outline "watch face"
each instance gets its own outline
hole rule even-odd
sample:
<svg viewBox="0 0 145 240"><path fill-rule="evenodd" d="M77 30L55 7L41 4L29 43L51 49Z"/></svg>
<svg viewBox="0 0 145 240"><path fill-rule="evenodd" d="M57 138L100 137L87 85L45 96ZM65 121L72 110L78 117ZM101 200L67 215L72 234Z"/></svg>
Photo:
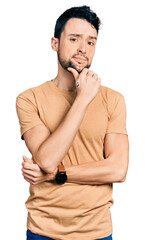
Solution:
<svg viewBox="0 0 145 240"><path fill-rule="evenodd" d="M64 184L66 182L67 178L66 172L58 172L56 176L56 182L59 184Z"/></svg>

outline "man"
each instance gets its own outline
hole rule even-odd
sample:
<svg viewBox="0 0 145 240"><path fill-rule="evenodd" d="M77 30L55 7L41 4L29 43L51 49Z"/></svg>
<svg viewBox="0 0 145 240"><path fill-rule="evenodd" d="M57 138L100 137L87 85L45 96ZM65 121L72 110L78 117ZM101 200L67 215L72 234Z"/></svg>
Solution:
<svg viewBox="0 0 145 240"><path fill-rule="evenodd" d="M102 239L107 240L112 240L112 225L110 209L113 203L112 194L112 182L123 182L126 177L128 165L129 151L128 135L126 129L126 109L123 95L116 91L107 87L101 85L101 81L97 74L89 70L95 51L96 44L100 23L100 21L96 14L89 9L86 5L81 7L76 7L66 10L58 19L56 23L54 36L51 42L53 50L57 52L58 60L58 73L55 79L46 82L36 87L27 90L20 94L17 98L16 106L21 128L21 136L32 155L32 160L24 156L23 168L22 169L24 177L30 183L30 196L26 202L26 206L28 210L27 233L27 240L33 239L86 240Z"/></svg>

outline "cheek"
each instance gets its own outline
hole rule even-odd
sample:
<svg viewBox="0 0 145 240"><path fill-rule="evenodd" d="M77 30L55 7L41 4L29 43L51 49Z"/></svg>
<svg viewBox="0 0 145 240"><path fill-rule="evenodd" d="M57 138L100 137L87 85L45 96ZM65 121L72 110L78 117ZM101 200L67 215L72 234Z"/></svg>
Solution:
<svg viewBox="0 0 145 240"><path fill-rule="evenodd" d="M95 51L94 53L94 51L89 51L89 56L88 54L89 61L93 61L92 60L94 56Z"/></svg>
<svg viewBox="0 0 145 240"><path fill-rule="evenodd" d="M63 58L67 57L66 58L72 57L71 56L72 53L73 55L72 50L70 47L70 44L63 42L60 46L60 53Z"/></svg>

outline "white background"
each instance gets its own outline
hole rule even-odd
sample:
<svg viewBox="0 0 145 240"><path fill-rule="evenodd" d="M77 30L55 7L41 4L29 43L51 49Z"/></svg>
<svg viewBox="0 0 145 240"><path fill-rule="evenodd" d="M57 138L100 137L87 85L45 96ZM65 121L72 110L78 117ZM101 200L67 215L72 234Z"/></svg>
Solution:
<svg viewBox="0 0 145 240"><path fill-rule="evenodd" d="M144 89L145 73L144 69L145 51L145 36L144 29L145 18L143 1L124 0L120 1L112 0L72 0L74 1L66 0L55 1L43 0L12 0L14 1L3 0L0 3L0 77L0 124L1 128L0 175L0 195L1 216L0 235L2 240L14 239L15 240L25 240L26 222L27 212L25 206L25 202L29 193L29 184L25 182L21 174L21 169L22 155L31 156L26 148L24 143L20 138L20 130L15 108L15 100L17 95L28 88L36 86L55 77L57 70L57 64L56 53L51 50L50 41L53 34L55 22L58 16L69 7L87 4L96 12L102 21L103 26L99 34L94 60L91 68L98 74L102 80L102 84L121 92L125 98L127 109L127 128L129 136L130 146L130 163L127 178L124 183L118 183L114 184L114 205L111 210L112 214L114 233L114 240L129 240L144 239L145 215L145 199L144 188L145 182L144 178L145 166L144 152L145 146L144 140L145 128L145 116L144 112L145 98Z"/></svg>

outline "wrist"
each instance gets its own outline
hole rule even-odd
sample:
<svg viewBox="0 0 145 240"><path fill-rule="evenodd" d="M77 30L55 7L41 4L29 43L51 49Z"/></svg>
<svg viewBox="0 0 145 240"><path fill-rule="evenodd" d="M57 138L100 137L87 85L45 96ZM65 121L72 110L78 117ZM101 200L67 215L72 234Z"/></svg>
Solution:
<svg viewBox="0 0 145 240"><path fill-rule="evenodd" d="M75 104L79 107L80 107L81 110L86 110L86 108L87 108L89 104L86 100L86 98L80 95L78 95L75 99Z"/></svg>
<svg viewBox="0 0 145 240"><path fill-rule="evenodd" d="M47 173L46 176L46 181L54 181L55 179L55 177L57 173L57 169L56 167L55 171L54 171L51 173Z"/></svg>
<svg viewBox="0 0 145 240"><path fill-rule="evenodd" d="M71 171L73 166L67 166L66 168L65 166L67 177L67 182L70 183L71 181L71 179L72 171Z"/></svg>

